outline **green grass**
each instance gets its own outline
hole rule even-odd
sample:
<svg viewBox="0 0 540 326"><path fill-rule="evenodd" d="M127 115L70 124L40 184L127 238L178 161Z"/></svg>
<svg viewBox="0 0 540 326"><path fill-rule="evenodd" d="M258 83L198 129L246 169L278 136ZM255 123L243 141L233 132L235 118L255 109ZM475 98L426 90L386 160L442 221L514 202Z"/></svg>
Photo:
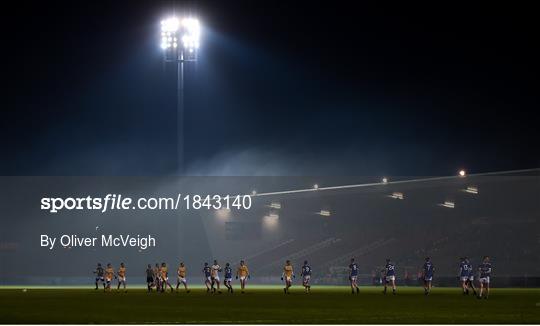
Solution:
<svg viewBox="0 0 540 326"><path fill-rule="evenodd" d="M7 323L265 323L269 324L296 323L340 324L357 323L540 323L540 289L493 289L489 300L479 300L472 296L463 296L458 288L435 288L430 296L424 297L422 289L417 287L399 288L397 296L381 294L381 288L363 287L359 295L352 295L347 287L313 287L311 295L304 294L300 286L294 286L291 295L285 295L280 287L261 287L249 286L247 294L233 294L209 295L201 287L193 289L191 293L147 293L141 288L131 289L126 293L96 291L82 288L26 288L6 287L0 288L0 323Z"/></svg>

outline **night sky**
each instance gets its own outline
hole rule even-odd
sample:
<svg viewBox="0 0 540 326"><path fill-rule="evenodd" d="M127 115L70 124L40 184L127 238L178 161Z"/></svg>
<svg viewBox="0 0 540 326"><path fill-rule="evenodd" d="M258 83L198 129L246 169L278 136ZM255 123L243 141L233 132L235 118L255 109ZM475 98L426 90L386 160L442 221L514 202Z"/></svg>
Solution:
<svg viewBox="0 0 540 326"><path fill-rule="evenodd" d="M462 168L475 172L531 168L540 166L538 127L539 89L539 20L532 4L518 6L448 2L443 5L411 4L332 2L325 4L277 1L156 2L22 2L3 10L3 98L1 123L3 150L0 173L6 175L176 175L176 121L175 66L162 63L159 22L174 10L198 15L204 27L198 64L186 67L185 137L187 174L208 175L448 175Z"/></svg>

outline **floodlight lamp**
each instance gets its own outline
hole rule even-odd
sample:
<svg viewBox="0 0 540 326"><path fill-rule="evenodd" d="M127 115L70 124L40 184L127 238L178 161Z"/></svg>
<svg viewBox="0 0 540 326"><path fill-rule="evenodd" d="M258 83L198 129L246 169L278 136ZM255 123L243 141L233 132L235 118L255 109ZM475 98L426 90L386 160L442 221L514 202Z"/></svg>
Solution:
<svg viewBox="0 0 540 326"><path fill-rule="evenodd" d="M162 32L175 32L179 29L180 23L179 19L175 17L172 17L161 21L161 28Z"/></svg>
<svg viewBox="0 0 540 326"><path fill-rule="evenodd" d="M319 210L321 211L316 214L327 217L331 216L331 212L328 210Z"/></svg>

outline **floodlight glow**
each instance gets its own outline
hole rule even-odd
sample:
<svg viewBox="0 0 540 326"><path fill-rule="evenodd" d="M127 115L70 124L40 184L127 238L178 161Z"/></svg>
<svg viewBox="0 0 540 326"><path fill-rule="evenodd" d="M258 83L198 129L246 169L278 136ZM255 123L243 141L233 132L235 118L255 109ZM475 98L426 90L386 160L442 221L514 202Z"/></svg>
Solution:
<svg viewBox="0 0 540 326"><path fill-rule="evenodd" d="M256 189L255 191L254 189L251 193L252 196L255 196L257 193Z"/></svg>
<svg viewBox="0 0 540 326"><path fill-rule="evenodd" d="M466 176L466 171L464 170L460 170L459 172L459 176L462 177Z"/></svg>
<svg viewBox="0 0 540 326"><path fill-rule="evenodd" d="M451 201L446 201L443 203L438 205L440 206L448 208L455 208L455 203Z"/></svg>
<svg viewBox="0 0 540 326"><path fill-rule="evenodd" d="M199 39L200 41L201 28L198 19L194 18L186 18L180 19L176 17L172 17L161 21L161 37L167 37L167 42L161 42L164 43L171 43L167 46L161 48L176 48L180 45L178 41L181 40L181 49L185 49L191 54L195 54L195 49L198 49L200 45Z"/></svg>
<svg viewBox="0 0 540 326"><path fill-rule="evenodd" d="M474 186L468 186L464 191L468 193L474 194L478 194L478 188Z"/></svg>
<svg viewBox="0 0 540 326"><path fill-rule="evenodd" d="M172 17L161 21L161 30L164 32L176 32L178 29L180 25L180 23L179 19L175 17Z"/></svg>
<svg viewBox="0 0 540 326"><path fill-rule="evenodd" d="M314 184L313 189L317 190L319 188L318 184Z"/></svg>
<svg viewBox="0 0 540 326"><path fill-rule="evenodd" d="M278 215L274 213L271 213L263 217L263 222L266 227L270 229L273 229L277 227L279 218L279 215Z"/></svg>
<svg viewBox="0 0 540 326"><path fill-rule="evenodd" d="M270 208L277 209L281 209L281 203L277 202L272 202L269 206Z"/></svg>
<svg viewBox="0 0 540 326"><path fill-rule="evenodd" d="M328 210L321 210L321 211L316 213L316 214L327 217L331 216L331 212Z"/></svg>
<svg viewBox="0 0 540 326"><path fill-rule="evenodd" d="M216 217L221 220L226 220L230 217L231 213L231 211L230 209L222 208L215 211L215 213Z"/></svg>
<svg viewBox="0 0 540 326"><path fill-rule="evenodd" d="M393 192L392 194L388 196L390 198L402 200L404 199L404 197L403 193L399 192Z"/></svg>
<svg viewBox="0 0 540 326"><path fill-rule="evenodd" d="M386 184L388 181L389 180L385 177L382 178L382 183Z"/></svg>

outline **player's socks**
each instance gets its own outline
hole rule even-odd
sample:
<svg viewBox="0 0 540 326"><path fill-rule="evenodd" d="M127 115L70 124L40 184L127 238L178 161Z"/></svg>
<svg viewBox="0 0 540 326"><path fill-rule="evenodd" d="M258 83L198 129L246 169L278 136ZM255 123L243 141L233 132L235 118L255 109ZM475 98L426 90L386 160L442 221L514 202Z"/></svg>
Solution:
<svg viewBox="0 0 540 326"><path fill-rule="evenodd" d="M392 290L394 295L396 295L396 289L394 289Z"/></svg>
<svg viewBox="0 0 540 326"><path fill-rule="evenodd" d="M357 286L356 290L356 294L359 294L359 288Z"/></svg>
<svg viewBox="0 0 540 326"><path fill-rule="evenodd" d="M285 294L287 293L287 288L285 288L283 289Z"/></svg>

